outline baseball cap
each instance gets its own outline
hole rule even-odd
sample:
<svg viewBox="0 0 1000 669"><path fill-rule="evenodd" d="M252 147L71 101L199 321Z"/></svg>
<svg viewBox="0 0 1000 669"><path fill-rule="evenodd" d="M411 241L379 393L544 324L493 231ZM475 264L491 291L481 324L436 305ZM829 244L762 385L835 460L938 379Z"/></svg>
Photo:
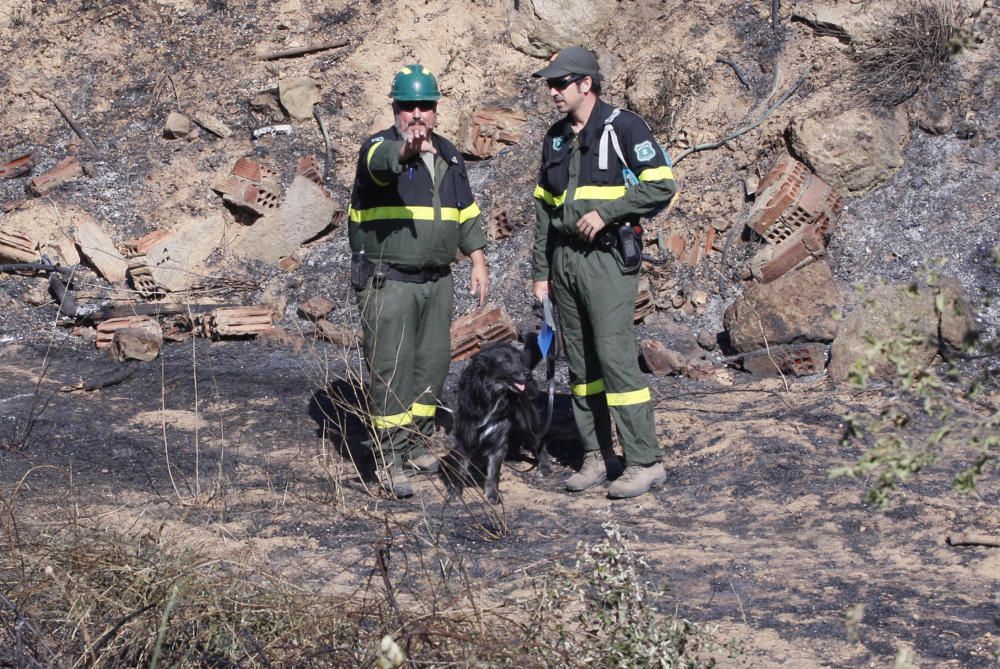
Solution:
<svg viewBox="0 0 1000 669"><path fill-rule="evenodd" d="M590 51L578 46L570 46L560 50L548 66L534 73L533 77L550 79L572 74L600 77L600 71L597 59Z"/></svg>

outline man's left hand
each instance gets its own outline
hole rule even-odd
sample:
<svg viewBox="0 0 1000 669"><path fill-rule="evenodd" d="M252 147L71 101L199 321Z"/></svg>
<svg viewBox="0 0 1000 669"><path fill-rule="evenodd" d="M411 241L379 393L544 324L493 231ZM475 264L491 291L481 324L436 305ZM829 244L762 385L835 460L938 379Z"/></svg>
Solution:
<svg viewBox="0 0 1000 669"><path fill-rule="evenodd" d="M577 222L576 227L579 234L588 242L592 242L596 236L607 224L597 211L590 211L582 216Z"/></svg>
<svg viewBox="0 0 1000 669"><path fill-rule="evenodd" d="M472 267L470 281L471 285L470 294L479 294L479 305L482 306L486 303L489 285L489 274L484 252L481 248L471 253Z"/></svg>

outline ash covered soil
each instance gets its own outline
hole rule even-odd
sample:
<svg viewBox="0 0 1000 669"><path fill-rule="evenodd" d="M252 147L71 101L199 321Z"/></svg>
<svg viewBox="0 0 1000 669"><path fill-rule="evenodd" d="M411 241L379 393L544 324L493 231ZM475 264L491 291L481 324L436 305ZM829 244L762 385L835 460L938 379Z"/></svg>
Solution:
<svg viewBox="0 0 1000 669"><path fill-rule="evenodd" d="M220 556L247 554L313 592L350 592L368 585L385 527L397 528L395 553L400 561L460 560L479 589L498 602L531 597L530 577L555 563L571 565L578 542L602 539L601 522L614 518L636 537L654 583L670 587L661 607L693 621L716 624L743 649L719 664L737 667L889 667L901 644L914 650L920 667L989 667L1000 636L1000 551L984 547L950 547L944 537L961 530L1000 535L1000 484L985 478L976 496L958 495L950 481L973 455L955 452L903 488L885 513L863 503L864 482L828 478L828 469L856 460L861 451L841 444L846 414L875 410L891 399L878 387L862 390L836 384L824 374L795 379L755 379L724 366L715 350L716 372L703 379L649 376L668 478L665 487L633 501L610 501L599 488L570 497L560 483L579 463L563 365L549 445L555 463L545 476L523 463L508 463L502 481L503 506L495 509L469 496L466 505L444 507L441 487L434 479L415 479L416 497L406 502L371 494L351 462L362 429L354 390L363 371L357 351L307 337L301 350L259 341L189 339L165 345L154 363L132 363L128 379L98 391L72 390L78 383L118 372L121 366L58 320L43 278L0 273L0 486L20 528L56 528L73 516L127 535L146 528ZM489 244L493 301L529 330L537 321L529 293L530 197L541 136L555 117L543 93L526 76L544 61L515 51L503 38L509 7L501 3L331 3L318 10L293 2L71 2L63 6L0 0L0 54L22 64L0 72L2 158L35 151L40 170L75 154L95 169L35 203L54 211L76 206L97 217L117 242L176 222L220 213L239 225L208 185L246 154L282 167L286 186L299 155L323 156L323 141L313 121L293 122L293 134L253 141L249 131L267 123L246 101L286 77L308 75L318 81L333 144L327 188L346 208L357 146L366 133L389 123L384 89L400 64L426 61L443 81L442 132L454 138L460 110L485 102L515 107L528 117L520 141L489 160L470 162L470 176L488 225L504 214L514 235ZM955 113L976 119L980 132L970 139L912 131L903 166L881 188L849 200L831 244L830 264L847 297L854 283L913 280L937 256L977 302L998 294L1000 276L987 260L1000 231L997 79L982 75L1000 67L993 41L960 74ZM778 61L789 84L807 63L834 74L843 65L842 45L787 20L779 46L769 33L764 8L726 2L711 10L678 3L622 3L606 43L653 46L670 34L709 53L737 53L754 65L754 91L765 88ZM747 212L741 198L707 211L700 202L730 202L744 175L769 165L784 147L783 130L794 117L818 113L840 92L833 74L814 78L763 125L725 148L691 156L677 167L682 196L664 218L694 228L710 215L728 217L741 229ZM238 280L242 291L223 281L212 297L224 303L270 304L286 331L312 332L296 305L319 294L337 305L329 320L353 326L344 229L340 228L304 246L301 266L290 272L233 257L223 247L211 258L213 275ZM655 314L639 326L639 337L669 340L678 323L697 333L720 333L722 313L739 292L739 261L750 257L755 243L736 238L727 264L716 250L695 268L676 263L646 268L652 281L669 284ZM707 140L739 127L739 110L757 104L726 67L703 62L704 88L677 108L678 125ZM171 142L160 135L168 110L207 110L235 130L226 140L205 131ZM262 62L254 52L347 36L349 46L300 58ZM91 155L37 89L62 100L96 141L101 155ZM133 299L90 273L81 288L94 303ZM613 58L607 97L621 104L628 61L624 55ZM471 312L467 264L457 265L456 314ZM26 178L0 180L0 205L22 202ZM996 335L1000 314L995 303L981 308L980 329ZM707 293L698 309L671 308L669 296ZM848 610L865 606L856 641L844 629ZM463 362L453 365L442 404L451 405ZM442 452L450 441L443 424L435 443ZM351 406L331 403L328 388Z"/></svg>

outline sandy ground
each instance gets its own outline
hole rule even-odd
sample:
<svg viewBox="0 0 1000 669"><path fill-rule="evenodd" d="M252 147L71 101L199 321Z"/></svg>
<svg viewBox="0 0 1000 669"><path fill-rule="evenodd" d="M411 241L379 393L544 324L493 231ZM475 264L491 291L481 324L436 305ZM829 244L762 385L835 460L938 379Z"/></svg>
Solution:
<svg viewBox="0 0 1000 669"><path fill-rule="evenodd" d="M95 392L56 393L32 426L24 449L0 452L4 486L22 482L13 498L23 528L42 527L71 513L125 533L158 525L167 536L221 555L251 555L294 581L323 592L346 592L363 584L371 572L374 546L386 518L398 530L405 561L441 554L459 560L489 596L505 602L527 594L530 580L552 562L571 566L577 541L598 541L603 520L614 519L636 538L636 547L650 563L649 582L670 587L662 606L694 621L720 625L722 634L739 642L741 654L721 659L721 667L884 667L902 644L914 650L920 667L988 667L995 642L1000 553L988 547L948 547L944 538L959 531L997 532L1000 485L988 480L974 498L951 492L948 478L970 454L957 453L900 493L886 513L863 504L864 483L827 478L828 469L859 455L840 446L843 415L878 400L877 395L832 386L826 378L729 384L655 379L658 433L666 446L667 486L631 502L607 500L601 488L570 496L559 488L575 457L567 398L560 396L550 448L557 457L547 477L521 463L506 464L502 482L503 506L493 511L468 492L465 507L442 507L442 488L436 479L416 479L416 497L397 502L369 496L350 462L339 454L337 431L322 415L315 355L261 350L257 343L201 343L168 349L161 364L145 364L125 383ZM3 357L5 434L31 409L36 369L26 368L24 350L16 361ZM38 393L44 398L60 384L107 369L102 356L56 353ZM864 605L857 641L848 641L845 625L848 610Z"/></svg>

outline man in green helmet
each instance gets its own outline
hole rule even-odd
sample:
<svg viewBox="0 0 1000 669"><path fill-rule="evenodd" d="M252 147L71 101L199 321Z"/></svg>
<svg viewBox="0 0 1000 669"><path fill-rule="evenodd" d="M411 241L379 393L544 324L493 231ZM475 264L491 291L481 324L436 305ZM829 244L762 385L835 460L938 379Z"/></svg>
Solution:
<svg viewBox="0 0 1000 669"><path fill-rule="evenodd" d="M352 285L356 291L362 322L364 351L370 374L372 433L369 445L375 458L380 487L399 498L414 494L406 472L434 473L440 465L424 446L425 438L433 434L436 408L450 364L450 332L454 283L450 268L458 250L471 257L471 291L485 304L489 283L484 236L463 159L452 143L434 132L440 95L435 77L419 63L403 67L394 76L390 93L395 124L367 139L360 148L349 214L349 236L352 253Z"/></svg>
<svg viewBox="0 0 1000 669"><path fill-rule="evenodd" d="M606 482L608 475L602 451L611 459L612 419L617 427L626 462L625 472L607 488L611 498L635 497L666 481L662 452L655 435L650 391L638 365L633 321L641 261L641 219L665 206L677 191L669 162L646 123L637 114L611 106L600 99L601 75L595 55L579 46L563 48L548 66L532 75L546 80L546 88L557 110L565 115L545 134L540 172L534 194L537 224L533 260L533 293L540 301L550 295L559 311L570 376L574 413L585 451L582 469L565 481L566 490L578 492Z"/></svg>

